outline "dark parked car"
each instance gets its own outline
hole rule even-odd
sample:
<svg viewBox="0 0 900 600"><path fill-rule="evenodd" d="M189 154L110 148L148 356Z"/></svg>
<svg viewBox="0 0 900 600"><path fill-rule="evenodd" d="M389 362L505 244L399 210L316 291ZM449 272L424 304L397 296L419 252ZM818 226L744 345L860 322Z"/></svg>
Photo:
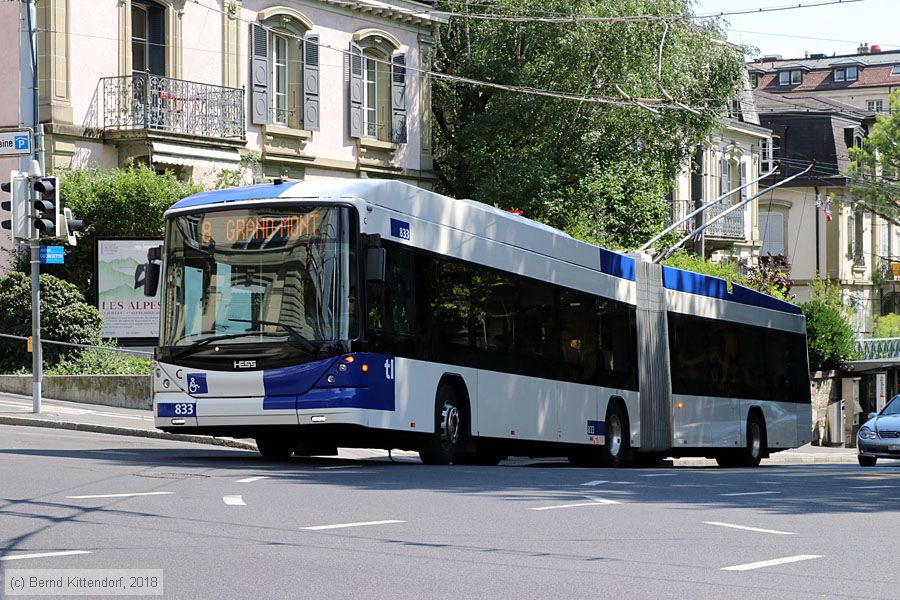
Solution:
<svg viewBox="0 0 900 600"><path fill-rule="evenodd" d="M870 413L869 418L858 431L858 461L861 466L874 466L879 458L885 458L900 459L900 395L892 398L888 404L878 413Z"/></svg>

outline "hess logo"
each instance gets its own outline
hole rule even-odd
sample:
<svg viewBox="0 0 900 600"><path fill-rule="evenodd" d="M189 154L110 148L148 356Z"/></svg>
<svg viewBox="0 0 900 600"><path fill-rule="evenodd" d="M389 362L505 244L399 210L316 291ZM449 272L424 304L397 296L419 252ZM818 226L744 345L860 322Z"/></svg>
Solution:
<svg viewBox="0 0 900 600"><path fill-rule="evenodd" d="M253 360L242 360L238 361L234 361L234 369L243 369L256 368L257 361Z"/></svg>

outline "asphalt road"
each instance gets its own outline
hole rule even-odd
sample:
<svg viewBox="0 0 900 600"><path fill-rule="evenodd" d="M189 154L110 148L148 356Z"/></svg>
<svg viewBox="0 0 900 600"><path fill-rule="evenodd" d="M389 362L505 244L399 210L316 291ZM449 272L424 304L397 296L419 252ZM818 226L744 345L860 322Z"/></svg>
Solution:
<svg viewBox="0 0 900 600"><path fill-rule="evenodd" d="M490 467L428 467L407 459L393 463L384 460L300 459L269 465L250 452L173 442L59 430L0 426L0 574L5 580L13 569L161 569L166 598L632 598L900 598L895 547L900 533L900 461L868 469L847 465L770 466L757 469L673 468L623 470L583 469L543 462Z"/></svg>

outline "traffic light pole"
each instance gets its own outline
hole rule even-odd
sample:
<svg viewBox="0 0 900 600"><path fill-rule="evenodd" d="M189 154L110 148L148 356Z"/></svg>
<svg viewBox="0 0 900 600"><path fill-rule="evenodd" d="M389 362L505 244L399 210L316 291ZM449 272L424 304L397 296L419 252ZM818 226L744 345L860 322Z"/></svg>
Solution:
<svg viewBox="0 0 900 600"><path fill-rule="evenodd" d="M33 392L33 413L39 414L41 410L42 390L42 349L40 335L40 288L39 284L40 270L40 239L30 239L30 254L32 289L32 348Z"/></svg>

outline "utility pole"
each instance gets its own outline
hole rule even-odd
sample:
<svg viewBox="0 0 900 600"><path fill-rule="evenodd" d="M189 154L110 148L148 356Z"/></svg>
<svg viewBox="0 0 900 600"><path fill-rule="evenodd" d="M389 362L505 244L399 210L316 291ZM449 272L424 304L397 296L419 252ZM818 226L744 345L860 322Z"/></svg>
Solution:
<svg viewBox="0 0 900 600"><path fill-rule="evenodd" d="M42 390L42 353L40 321L40 237L32 228L29 242L30 250L32 305L32 329L33 413L39 414L41 410ZM40 176L44 174L44 136L38 113L39 107L39 88L37 42L37 18L35 0L26 0L24 7L29 32L30 50L32 65L32 107L33 129L35 137L34 148L34 160L29 171L30 176Z"/></svg>

